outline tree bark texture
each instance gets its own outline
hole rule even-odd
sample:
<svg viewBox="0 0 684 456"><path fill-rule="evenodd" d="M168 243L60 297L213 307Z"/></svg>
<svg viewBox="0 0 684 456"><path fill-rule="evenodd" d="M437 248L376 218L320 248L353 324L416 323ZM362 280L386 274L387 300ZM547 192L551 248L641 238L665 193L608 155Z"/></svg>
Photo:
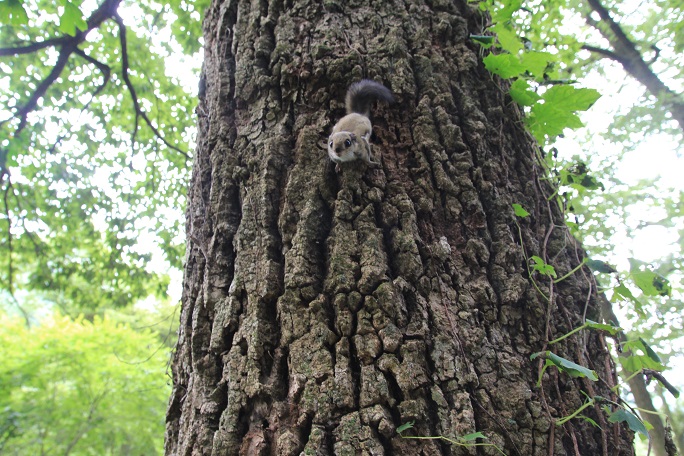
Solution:
<svg viewBox="0 0 684 456"><path fill-rule="evenodd" d="M167 455L425 455L500 454L494 446L458 446L442 440L403 439L395 427L414 420L405 436L456 437L479 431L507 455L632 455L630 431L609 422L598 406L583 410L599 427L578 418L556 427L555 420L576 411L590 395L616 399L609 390L616 376L603 335L583 332L551 347L546 343L580 325L583 318L600 319L591 273L583 268L558 283L529 272L528 258L534 254L546 259L562 277L580 263L584 253L566 231L560 209L547 198L554 192L545 182L536 149L502 83L483 70L481 49L469 40L470 33L480 33L483 21L475 5L460 1L291 2L214 0L204 22L205 60L198 113L199 132L187 210L188 245L179 340L172 367L174 387L167 418ZM365 77L390 87L399 102L374 108L374 153L383 166L375 170L358 161L343 165L338 174L326 156L325 143L334 123L344 114L344 95L349 84ZM530 361L530 354L547 349L596 371L602 380L595 383L548 368L539 389L536 385L543 360ZM519 203L532 214L526 218L515 218L511 203Z"/></svg>

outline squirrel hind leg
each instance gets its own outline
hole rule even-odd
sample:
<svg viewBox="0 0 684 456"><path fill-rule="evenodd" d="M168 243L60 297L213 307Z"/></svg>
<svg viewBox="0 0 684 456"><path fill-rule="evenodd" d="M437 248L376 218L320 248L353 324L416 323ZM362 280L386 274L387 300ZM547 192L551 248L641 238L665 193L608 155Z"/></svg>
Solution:
<svg viewBox="0 0 684 456"><path fill-rule="evenodd" d="M369 165L380 166L379 162L373 160L373 156L371 148L370 142L364 137L362 141L361 140L362 145L361 149L356 151L357 158L362 159L365 163Z"/></svg>

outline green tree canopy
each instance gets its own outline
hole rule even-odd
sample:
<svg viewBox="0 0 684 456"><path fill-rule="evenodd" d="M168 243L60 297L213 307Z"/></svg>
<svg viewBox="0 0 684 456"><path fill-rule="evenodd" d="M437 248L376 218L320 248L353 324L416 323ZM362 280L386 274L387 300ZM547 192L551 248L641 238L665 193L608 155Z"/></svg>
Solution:
<svg viewBox="0 0 684 456"><path fill-rule="evenodd" d="M155 332L149 330L134 330L110 318L96 318L93 322L56 316L43 319L38 327L27 328L22 319L1 313L0 321L0 453L10 455L47 454L101 455L108 454L159 454L163 440L165 406L170 390L165 373L168 353Z"/></svg>
<svg viewBox="0 0 684 456"><path fill-rule="evenodd" d="M82 5L78 2L1 1L0 6L0 72L0 191L4 229L0 233L1 282L4 290L28 289L47 292L53 300L62 299L80 307L94 308L104 305L124 305L151 294L165 293L168 279L148 267L154 245L164 253L164 260L173 267L180 266L182 238L180 210L184 204L193 126L194 98L171 71L180 62L167 60L172 55L184 55L185 69L194 66L190 56L199 50L199 12L203 4L142 2L135 3L107 0L97 5Z"/></svg>

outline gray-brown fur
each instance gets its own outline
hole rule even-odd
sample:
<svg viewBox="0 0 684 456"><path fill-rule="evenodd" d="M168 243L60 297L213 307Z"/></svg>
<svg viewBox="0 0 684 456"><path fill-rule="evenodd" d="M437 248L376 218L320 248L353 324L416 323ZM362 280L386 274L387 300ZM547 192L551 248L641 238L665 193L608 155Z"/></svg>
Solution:
<svg viewBox="0 0 684 456"><path fill-rule="evenodd" d="M362 80L351 85L347 91L346 100L347 115L338 121L334 127L328 141L328 154L331 160L336 163L339 170L339 163L360 159L370 165L378 165L379 163L373 160L370 143L370 139L372 132L372 125L369 118L371 104L378 99L391 103L394 99L389 89L377 82L369 80Z"/></svg>

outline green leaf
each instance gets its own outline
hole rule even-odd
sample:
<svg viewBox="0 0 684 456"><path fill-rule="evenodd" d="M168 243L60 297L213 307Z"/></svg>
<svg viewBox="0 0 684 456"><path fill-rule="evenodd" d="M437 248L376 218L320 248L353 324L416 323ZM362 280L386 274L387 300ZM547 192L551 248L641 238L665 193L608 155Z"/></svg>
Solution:
<svg viewBox="0 0 684 456"><path fill-rule="evenodd" d="M559 173L561 185L567 185L580 191L587 190L591 190L604 189L603 184L595 178L589 174L589 170L585 163L578 161L565 168L561 169Z"/></svg>
<svg viewBox="0 0 684 456"><path fill-rule="evenodd" d="M608 416L608 421L612 423L626 422L629 427L632 431L637 432L643 435L644 437L649 438L648 432L644 424L637 416L626 410L621 408Z"/></svg>
<svg viewBox="0 0 684 456"><path fill-rule="evenodd" d="M557 109L567 111L583 111L589 109L601 96L599 92L593 89L583 88L578 88L568 85L555 85L545 92L542 97L546 103L552 104Z"/></svg>
<svg viewBox="0 0 684 456"><path fill-rule="evenodd" d="M400 433L404 431L413 427L415 423L415 421L410 421L408 422L403 424L396 428L397 433Z"/></svg>
<svg viewBox="0 0 684 456"><path fill-rule="evenodd" d="M64 33L73 36L76 34L77 29L83 31L87 29L87 23L84 18L83 14L79 8L72 3L66 2L64 5L64 11L60 18L59 30Z"/></svg>
<svg viewBox="0 0 684 456"><path fill-rule="evenodd" d="M515 215L519 217L527 217L530 215L520 204L514 203L512 205Z"/></svg>
<svg viewBox="0 0 684 456"><path fill-rule="evenodd" d="M613 266L603 261L599 260L595 260L589 259L586 263L591 269L597 272L606 273L616 273L617 271Z"/></svg>
<svg viewBox="0 0 684 456"><path fill-rule="evenodd" d="M513 82L509 91L512 99L519 104L523 106L531 106L539 100L542 97L532 90L530 88L529 83L525 79L519 78Z"/></svg>
<svg viewBox="0 0 684 456"><path fill-rule="evenodd" d="M496 33L498 41L502 48L512 54L516 54L523 49L523 45L515 31L511 27L511 26L504 22L500 22L489 28L492 32Z"/></svg>
<svg viewBox="0 0 684 456"><path fill-rule="evenodd" d="M643 338L639 337L639 341L643 344L644 350L647 356L652 360L658 363L662 363L661 359L650 346Z"/></svg>
<svg viewBox="0 0 684 456"><path fill-rule="evenodd" d="M586 327L597 330L605 331L612 335L614 335L623 330L622 328L608 324L604 324L592 321L587 319L585 323Z"/></svg>
<svg viewBox="0 0 684 456"><path fill-rule="evenodd" d="M490 46L494 44L495 38L494 36L486 35L472 35L471 33L470 37L472 40L484 46Z"/></svg>
<svg viewBox="0 0 684 456"><path fill-rule="evenodd" d="M568 373L572 378L585 377L592 381L598 381L597 375L594 371L559 356L548 350L546 356L547 363L551 363L559 369L560 371Z"/></svg>
<svg viewBox="0 0 684 456"><path fill-rule="evenodd" d="M537 256L532 256L530 259L535 263L532 267L533 271L537 271L543 275L549 276L555 278L557 277L554 267L546 263L545 263L543 259Z"/></svg>
<svg viewBox="0 0 684 456"><path fill-rule="evenodd" d="M578 116L571 112L560 110L551 104L545 103L538 103L533 106L529 117L525 119L530 130L537 140L543 144L546 140L546 136L553 138L563 133L565 128L578 128L583 126Z"/></svg>
<svg viewBox="0 0 684 456"><path fill-rule="evenodd" d="M0 24L20 25L24 25L28 23L28 16L24 8L23 1L19 0L4 0L0 2Z"/></svg>
<svg viewBox="0 0 684 456"><path fill-rule="evenodd" d="M671 287L668 280L660 275L646 268L647 264L636 259L630 258L630 276L634 282L642 291L647 296L670 296L671 292Z"/></svg>
<svg viewBox="0 0 684 456"><path fill-rule="evenodd" d="M521 62L528 72L540 79L542 78L549 63L555 60L555 58L551 53L531 51L529 52L525 52L521 57Z"/></svg>
<svg viewBox="0 0 684 456"><path fill-rule="evenodd" d="M502 6L490 12L492 16L492 21L495 23L511 20L513 13L520 9L522 4L522 0L502 0L501 2Z"/></svg>
<svg viewBox="0 0 684 456"><path fill-rule="evenodd" d="M473 441L479 438L482 439L487 439L487 437L481 432L477 432L469 434L459 437L459 440L466 442Z"/></svg>
<svg viewBox="0 0 684 456"><path fill-rule="evenodd" d="M643 369L648 369L660 372L665 371L665 367L659 360L659 358L640 338L639 340L631 340L623 343L622 347L623 351L623 355L619 357L621 365L627 370L631 372L637 372ZM653 354L655 356L649 355L649 349Z"/></svg>
<svg viewBox="0 0 684 456"><path fill-rule="evenodd" d="M643 309L643 305L641 301L637 299L625 284L621 283L613 289L614 294L611 300L613 302L618 302L622 299L627 300L633 303L635 312L641 317L645 317L646 315Z"/></svg>
<svg viewBox="0 0 684 456"><path fill-rule="evenodd" d="M509 54L490 54L483 59L486 69L491 72L500 76L505 79L520 75L525 69L516 56Z"/></svg>
<svg viewBox="0 0 684 456"><path fill-rule="evenodd" d="M551 138L562 134L565 128L578 128L584 126L575 112L588 109L601 95L594 89L579 89L566 85L556 85L547 90L542 96L543 103L539 102L533 106L526 121L531 132L539 142L543 143L547 136ZM585 184L590 185L590 181Z"/></svg>

